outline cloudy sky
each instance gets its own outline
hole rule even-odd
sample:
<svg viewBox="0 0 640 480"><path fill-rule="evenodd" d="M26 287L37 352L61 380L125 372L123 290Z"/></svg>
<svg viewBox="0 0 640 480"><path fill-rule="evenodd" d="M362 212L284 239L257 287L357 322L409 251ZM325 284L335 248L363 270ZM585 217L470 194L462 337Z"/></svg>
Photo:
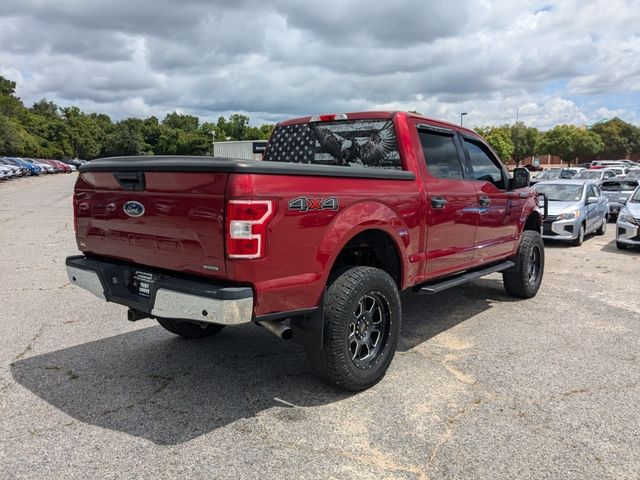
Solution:
<svg viewBox="0 0 640 480"><path fill-rule="evenodd" d="M0 74L18 82L18 93L28 106L44 96L64 106L74 104L87 111L105 112L114 117L163 115L174 110L210 119L236 112L248 114L254 125L306 114L381 109L412 109L436 118L458 122L460 112L469 112L464 124L477 125L514 122L517 108L520 120L543 129L558 123L588 124L605 117L617 116L640 125L640 0L495 1L491 0L398 0L391 2L360 0L285 1L225 0L1 0L0 5Z"/></svg>

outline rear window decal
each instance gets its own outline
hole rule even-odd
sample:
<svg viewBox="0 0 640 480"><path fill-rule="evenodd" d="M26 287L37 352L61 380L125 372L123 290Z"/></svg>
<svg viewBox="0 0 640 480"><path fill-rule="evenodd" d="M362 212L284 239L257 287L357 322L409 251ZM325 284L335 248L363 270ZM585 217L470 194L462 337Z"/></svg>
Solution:
<svg viewBox="0 0 640 480"><path fill-rule="evenodd" d="M293 125L278 127L272 137L265 156L264 161L321 164L339 166L402 169L397 146L395 131L391 120L355 120L335 122Z"/></svg>

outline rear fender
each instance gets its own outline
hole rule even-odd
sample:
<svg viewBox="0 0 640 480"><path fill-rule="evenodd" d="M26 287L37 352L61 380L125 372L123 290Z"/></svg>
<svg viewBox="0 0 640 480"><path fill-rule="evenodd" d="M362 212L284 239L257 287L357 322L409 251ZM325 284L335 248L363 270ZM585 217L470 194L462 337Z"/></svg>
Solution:
<svg viewBox="0 0 640 480"><path fill-rule="evenodd" d="M323 280L325 284L328 280L329 275L338 256L347 243L358 234L367 230L378 230L386 233L394 242L400 262L401 270L401 285L404 290L407 280L408 262L406 251L410 241L409 236L409 230L401 217L389 207L381 203L366 201L354 205L340 212L334 219L330 225L318 248L317 257L324 269Z"/></svg>

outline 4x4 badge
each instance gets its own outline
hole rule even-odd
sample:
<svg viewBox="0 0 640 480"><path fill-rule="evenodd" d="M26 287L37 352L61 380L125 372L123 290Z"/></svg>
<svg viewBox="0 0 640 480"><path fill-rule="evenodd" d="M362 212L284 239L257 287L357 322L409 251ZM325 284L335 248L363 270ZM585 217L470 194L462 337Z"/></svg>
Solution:
<svg viewBox="0 0 640 480"><path fill-rule="evenodd" d="M288 209L293 210L298 210L304 212L310 211L327 210L337 211L339 208L339 203L337 197L320 198L298 197L288 202Z"/></svg>

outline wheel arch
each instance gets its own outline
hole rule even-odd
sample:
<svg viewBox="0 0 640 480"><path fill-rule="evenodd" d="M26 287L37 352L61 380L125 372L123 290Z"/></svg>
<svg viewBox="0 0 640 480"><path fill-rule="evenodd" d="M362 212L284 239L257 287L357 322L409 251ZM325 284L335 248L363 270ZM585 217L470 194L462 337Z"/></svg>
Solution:
<svg viewBox="0 0 640 480"><path fill-rule="evenodd" d="M403 220L388 206L375 202L362 202L343 212L336 218L328 230L319 248L319 256L326 252L325 283L341 266L371 266L380 268L388 273L395 281L400 291L405 287L407 266L406 250L409 243L409 232Z"/></svg>

